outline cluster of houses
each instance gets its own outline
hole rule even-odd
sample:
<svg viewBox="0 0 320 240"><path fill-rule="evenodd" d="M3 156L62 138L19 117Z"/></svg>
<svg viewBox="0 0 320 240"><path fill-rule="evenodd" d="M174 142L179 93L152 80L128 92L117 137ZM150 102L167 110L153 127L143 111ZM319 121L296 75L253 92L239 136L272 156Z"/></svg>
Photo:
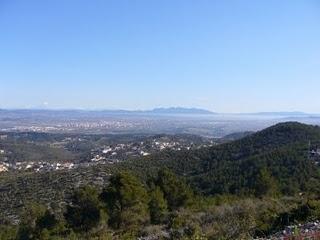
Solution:
<svg viewBox="0 0 320 240"><path fill-rule="evenodd" d="M8 169L8 164L4 163L5 162L0 162L0 173L2 172L6 172L10 169ZM5 159L4 154L5 156L5 151L4 149L0 149L0 155L4 161ZM0 137L1 139L1 135Z"/></svg>
<svg viewBox="0 0 320 240"><path fill-rule="evenodd" d="M320 148L316 148L311 150L310 151L310 157L314 162L316 165L320 165Z"/></svg>
<svg viewBox="0 0 320 240"><path fill-rule="evenodd" d="M81 162L75 161L54 162L46 161L31 161L9 162L6 151L0 148L0 172L4 172L12 170L23 171L30 171L39 172L52 171L76 168L82 166L88 166L100 164L113 164L134 157L144 157L157 152L167 150L179 151L193 149L205 146L210 146L210 142L205 143L200 142L196 143L192 141L181 138L173 138L165 136L161 136L157 137L152 137L138 141L120 142L107 145L103 145L91 150L91 157ZM62 148L71 141L82 141L82 139L77 139L67 138L62 141L51 143L50 147L57 147Z"/></svg>
<svg viewBox="0 0 320 240"><path fill-rule="evenodd" d="M80 130L90 130L88 131L95 130L97 131L102 130L121 130L132 129L143 128L145 125L145 123L125 121L123 120L98 120L100 121L94 120L86 120L80 119L82 120L67 121L57 122L53 124L49 123L43 123L35 125L29 124L14 126L7 128L1 128L0 130L3 132L45 132L49 133L58 132L77 132Z"/></svg>
<svg viewBox="0 0 320 240"><path fill-rule="evenodd" d="M194 144L192 143L185 143L177 141L170 141L170 139L163 139L155 139L147 141L136 142L132 143L122 143L100 147L91 151L91 162L97 162L104 161L110 163L115 163L127 158L132 157L147 156L155 152L162 151L168 149L176 151L187 150L191 149Z"/></svg>
<svg viewBox="0 0 320 240"><path fill-rule="evenodd" d="M33 162L18 162L14 163L0 162L0 172L5 172L11 170L17 170L19 171L26 170L38 172L45 171L50 171L67 169L71 169L76 167L76 164L71 162L58 163L40 162L35 162L31 161Z"/></svg>
<svg viewBox="0 0 320 240"><path fill-rule="evenodd" d="M5 163L0 163L0 172L7 172L9 170Z"/></svg>
<svg viewBox="0 0 320 240"><path fill-rule="evenodd" d="M150 153L146 151L141 149L139 146L132 144L126 144L120 143L122 144L117 144L113 146L105 146L101 148L92 150L91 152L92 156L91 161L94 162L104 161L112 164L120 161L127 157L142 156L146 156L150 154ZM143 142L141 142L141 145L143 145Z"/></svg>

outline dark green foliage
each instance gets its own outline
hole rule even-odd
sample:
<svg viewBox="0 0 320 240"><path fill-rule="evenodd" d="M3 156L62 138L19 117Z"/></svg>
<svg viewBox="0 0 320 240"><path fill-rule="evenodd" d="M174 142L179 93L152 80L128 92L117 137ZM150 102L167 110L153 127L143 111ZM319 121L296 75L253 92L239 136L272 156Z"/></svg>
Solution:
<svg viewBox="0 0 320 240"><path fill-rule="evenodd" d="M96 189L91 187L85 187L80 189L75 192L72 198L72 203L67 206L67 210L65 214L66 221L71 228L78 232L87 232L96 227L97 227L101 220L102 214L101 216L100 203L98 197L98 193Z"/></svg>
<svg viewBox="0 0 320 240"><path fill-rule="evenodd" d="M16 216L21 215L22 207L27 204L30 200L44 205L53 204L58 206L65 203L73 193L75 189L79 188L79 186L92 185L99 187L99 184L107 184L111 170L111 166L106 165L101 166L78 168L71 170L72 171L67 170L39 173L0 173L0 221L11 216Z"/></svg>
<svg viewBox="0 0 320 240"><path fill-rule="evenodd" d="M53 230L57 227L59 223L54 214L43 206L38 204L32 204L27 206L25 211L21 218L21 221L19 225L19 230L17 235L17 239L22 240L27 240L46 239L45 235L48 236L51 234L49 232Z"/></svg>
<svg viewBox="0 0 320 240"><path fill-rule="evenodd" d="M35 238L37 234L37 220L43 216L45 212L45 207L40 205L32 204L28 206L25 209L24 213L22 214L21 221L19 226L18 237L19 240L24 240L35 239Z"/></svg>
<svg viewBox="0 0 320 240"><path fill-rule="evenodd" d="M5 225L0 225L0 240L16 240L17 228L15 226Z"/></svg>
<svg viewBox="0 0 320 240"><path fill-rule="evenodd" d="M167 214L168 214L168 208L167 203L164 197L164 195L160 188L159 187L155 187L155 189L151 191L150 196L149 209L150 213L150 217L151 223L155 224L159 224L163 222L164 222L165 219Z"/></svg>
<svg viewBox="0 0 320 240"><path fill-rule="evenodd" d="M192 193L191 190L182 179L180 179L172 172L168 170L164 169L158 172L158 176L156 180L156 185L160 187L164 194L164 196L167 201L168 205L171 210L174 209L185 206L192 197Z"/></svg>
<svg viewBox="0 0 320 240"><path fill-rule="evenodd" d="M52 213L47 209L43 215L44 216L40 216L36 221L36 224L38 228L42 229L46 229L51 230L58 224L58 222L54 214Z"/></svg>
<svg viewBox="0 0 320 240"><path fill-rule="evenodd" d="M287 123L277 125L234 142L188 152L175 152L165 151L161 154L117 165L112 168L89 168L74 171L33 176L23 174L19 177L9 176L17 180L15 184L6 185L2 183L3 188L15 189L16 184L23 185L25 192L33 190L25 181L37 184L41 178L42 189L46 182L54 190L50 201L60 206L55 195L59 187L66 187L58 181L65 181L64 174L71 174L83 182L89 171L91 176L101 175L102 169L107 169L112 176L102 192L91 187L81 188L74 191L74 185L70 185L67 193L74 192L65 210L65 214L58 215L49 209L40 205L29 206L21 219L18 232L18 239L135 239L139 236L178 239L251 239L268 235L281 230L288 225L320 219L320 183L319 170L314 158L310 154L310 148L320 146L320 128L296 123ZM0 227L0 239L15 239L16 227L4 225ZM108 225L104 213L103 208L109 215ZM6 175L1 175L0 182L5 180ZM24 194L19 194L22 203ZM132 172L122 171L129 168ZM64 222L68 223L64 229Z"/></svg>
<svg viewBox="0 0 320 240"><path fill-rule="evenodd" d="M309 200L306 202L303 201L290 209L286 211L285 211L278 215L277 219L274 220L273 227L275 229L280 229L284 227L285 226L290 225L295 223L299 223L309 221L319 220L320 216L319 214L320 212L320 201L318 200L312 199L314 200Z"/></svg>
<svg viewBox="0 0 320 240"><path fill-rule="evenodd" d="M134 229L148 221L148 204L149 200L147 192L143 184L133 175L129 172L123 171L111 177L109 186L101 193L101 198L106 205L107 211L110 217L109 223L112 227L117 229L121 228Z"/></svg>
<svg viewBox="0 0 320 240"><path fill-rule="evenodd" d="M148 217L138 209L143 199L134 197L135 193L142 197L140 187L144 187L136 178L124 171L114 176L118 179L115 186L119 186L119 202L127 202L123 206L124 216L119 212L118 218L125 217L129 219L122 219L116 231L110 232L105 222L100 221L101 225L93 231L87 231L92 228L91 220L77 223L74 218L87 219L89 211L77 211L76 216L72 210L72 224L80 224L76 228L70 224L68 209L65 216L69 226L78 232L74 233L71 229L59 228L59 223L55 216L47 209L40 205L32 205L27 208L19 227L18 239L30 240L37 239L43 240L50 239L136 239L142 233L146 236L166 236L170 235L170 239L250 239L254 236L264 236L280 230L286 225L318 219L320 211L320 202L315 199L307 201L297 198L285 198L275 199L271 197L244 199L234 196L217 196L213 198L199 198L186 206L173 211L167 210L163 194L158 186L154 186L150 193L149 212L153 224L162 224L152 228L147 221L140 221ZM100 203L97 199L97 191L87 187L75 191L72 205L82 206L84 200L92 201L91 194L98 207ZM15 239L15 227L0 227L2 240ZM118 184L128 185L128 180L135 182L133 187L123 187ZM104 192L100 199L106 202L109 193ZM201 201L201 208L193 206L197 201ZM132 194L126 194L126 190L130 190Z"/></svg>
<svg viewBox="0 0 320 240"><path fill-rule="evenodd" d="M185 152L165 152L140 161L130 162L130 168L144 173L148 169L153 170L166 167L176 173L185 177L191 185L201 192L207 195L222 194L254 194L256 189L256 182L259 176L261 169L266 169L274 179L278 186L279 190L282 194L289 194L293 195L300 191L305 191L313 186L315 182L319 182L320 178L318 167L310 157L310 150L309 146L316 146L320 145L320 128L297 123L281 123L260 132L248 136L236 141L208 148Z"/></svg>
<svg viewBox="0 0 320 240"><path fill-rule="evenodd" d="M255 191L255 195L259 197L266 196L276 197L279 193L278 186L276 181L271 175L269 171L265 168L261 169L256 181Z"/></svg>

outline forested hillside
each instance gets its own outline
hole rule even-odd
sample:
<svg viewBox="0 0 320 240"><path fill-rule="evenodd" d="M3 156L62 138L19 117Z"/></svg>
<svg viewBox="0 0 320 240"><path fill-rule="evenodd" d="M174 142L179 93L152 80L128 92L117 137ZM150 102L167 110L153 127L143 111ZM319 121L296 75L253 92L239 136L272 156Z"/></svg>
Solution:
<svg viewBox="0 0 320 240"><path fill-rule="evenodd" d="M320 177L319 168L320 128L292 122L277 125L235 141L190 151L165 151L161 153L109 166L76 169L48 174L2 175L0 179L0 198L4 200L0 206L5 213L18 215L18 226L2 218L0 239L136 239L213 239L249 239L267 236L280 230L287 225L320 219ZM16 210L5 209L5 205Z"/></svg>
<svg viewBox="0 0 320 240"><path fill-rule="evenodd" d="M169 152L163 153L130 163L132 168L141 168L152 169L156 168L167 167L178 174L187 178L190 183L203 193L212 195L217 194L229 193L233 194L246 193L253 193L261 187L257 183L262 171L269 175L276 180L280 191L284 194L292 194L297 191L305 191L311 188L318 186L319 174L317 163L317 156L311 156L311 151L316 150L320 143L320 127L291 122L276 125L236 141L209 148L204 148L196 151L180 152Z"/></svg>

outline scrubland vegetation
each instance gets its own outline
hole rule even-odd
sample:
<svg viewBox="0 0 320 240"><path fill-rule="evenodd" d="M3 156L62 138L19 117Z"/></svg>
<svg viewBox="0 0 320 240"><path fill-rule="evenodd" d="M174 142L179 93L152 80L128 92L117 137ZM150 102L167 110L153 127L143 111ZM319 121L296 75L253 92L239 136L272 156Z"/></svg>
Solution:
<svg viewBox="0 0 320 240"><path fill-rule="evenodd" d="M55 201L37 202L37 198L29 199L29 204L24 205L17 225L3 219L0 234L0 239L204 239L251 239L268 236L291 224L305 222L320 219L320 200L319 185L320 175L316 151L320 142L320 128L296 123L284 123L270 128L236 141L198 150L178 152L168 151L143 158L122 163L109 169L107 180L98 186L89 181L69 189L63 205ZM48 190L51 187L48 181ZM67 187L61 184L61 188ZM85 174L81 177L86 178Z"/></svg>

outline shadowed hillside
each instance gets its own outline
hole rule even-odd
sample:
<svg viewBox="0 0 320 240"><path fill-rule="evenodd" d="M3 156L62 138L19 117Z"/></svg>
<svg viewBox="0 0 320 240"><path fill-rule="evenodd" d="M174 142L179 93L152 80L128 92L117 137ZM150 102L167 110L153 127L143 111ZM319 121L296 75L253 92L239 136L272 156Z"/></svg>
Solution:
<svg viewBox="0 0 320 240"><path fill-rule="evenodd" d="M311 126L294 122L281 123L236 141L209 148L206 148L194 151L174 153L169 151L164 154L159 154L143 160L133 163L136 167L153 168L168 167L177 173L186 177L192 185L196 187L200 191L207 194L236 193L253 193L258 186L256 184L261 170L266 170L278 183L280 191L285 194L291 194L297 191L306 191L309 186L314 180L319 179L319 171L314 159L310 157L310 148L318 146L320 142L320 128L315 126Z"/></svg>

